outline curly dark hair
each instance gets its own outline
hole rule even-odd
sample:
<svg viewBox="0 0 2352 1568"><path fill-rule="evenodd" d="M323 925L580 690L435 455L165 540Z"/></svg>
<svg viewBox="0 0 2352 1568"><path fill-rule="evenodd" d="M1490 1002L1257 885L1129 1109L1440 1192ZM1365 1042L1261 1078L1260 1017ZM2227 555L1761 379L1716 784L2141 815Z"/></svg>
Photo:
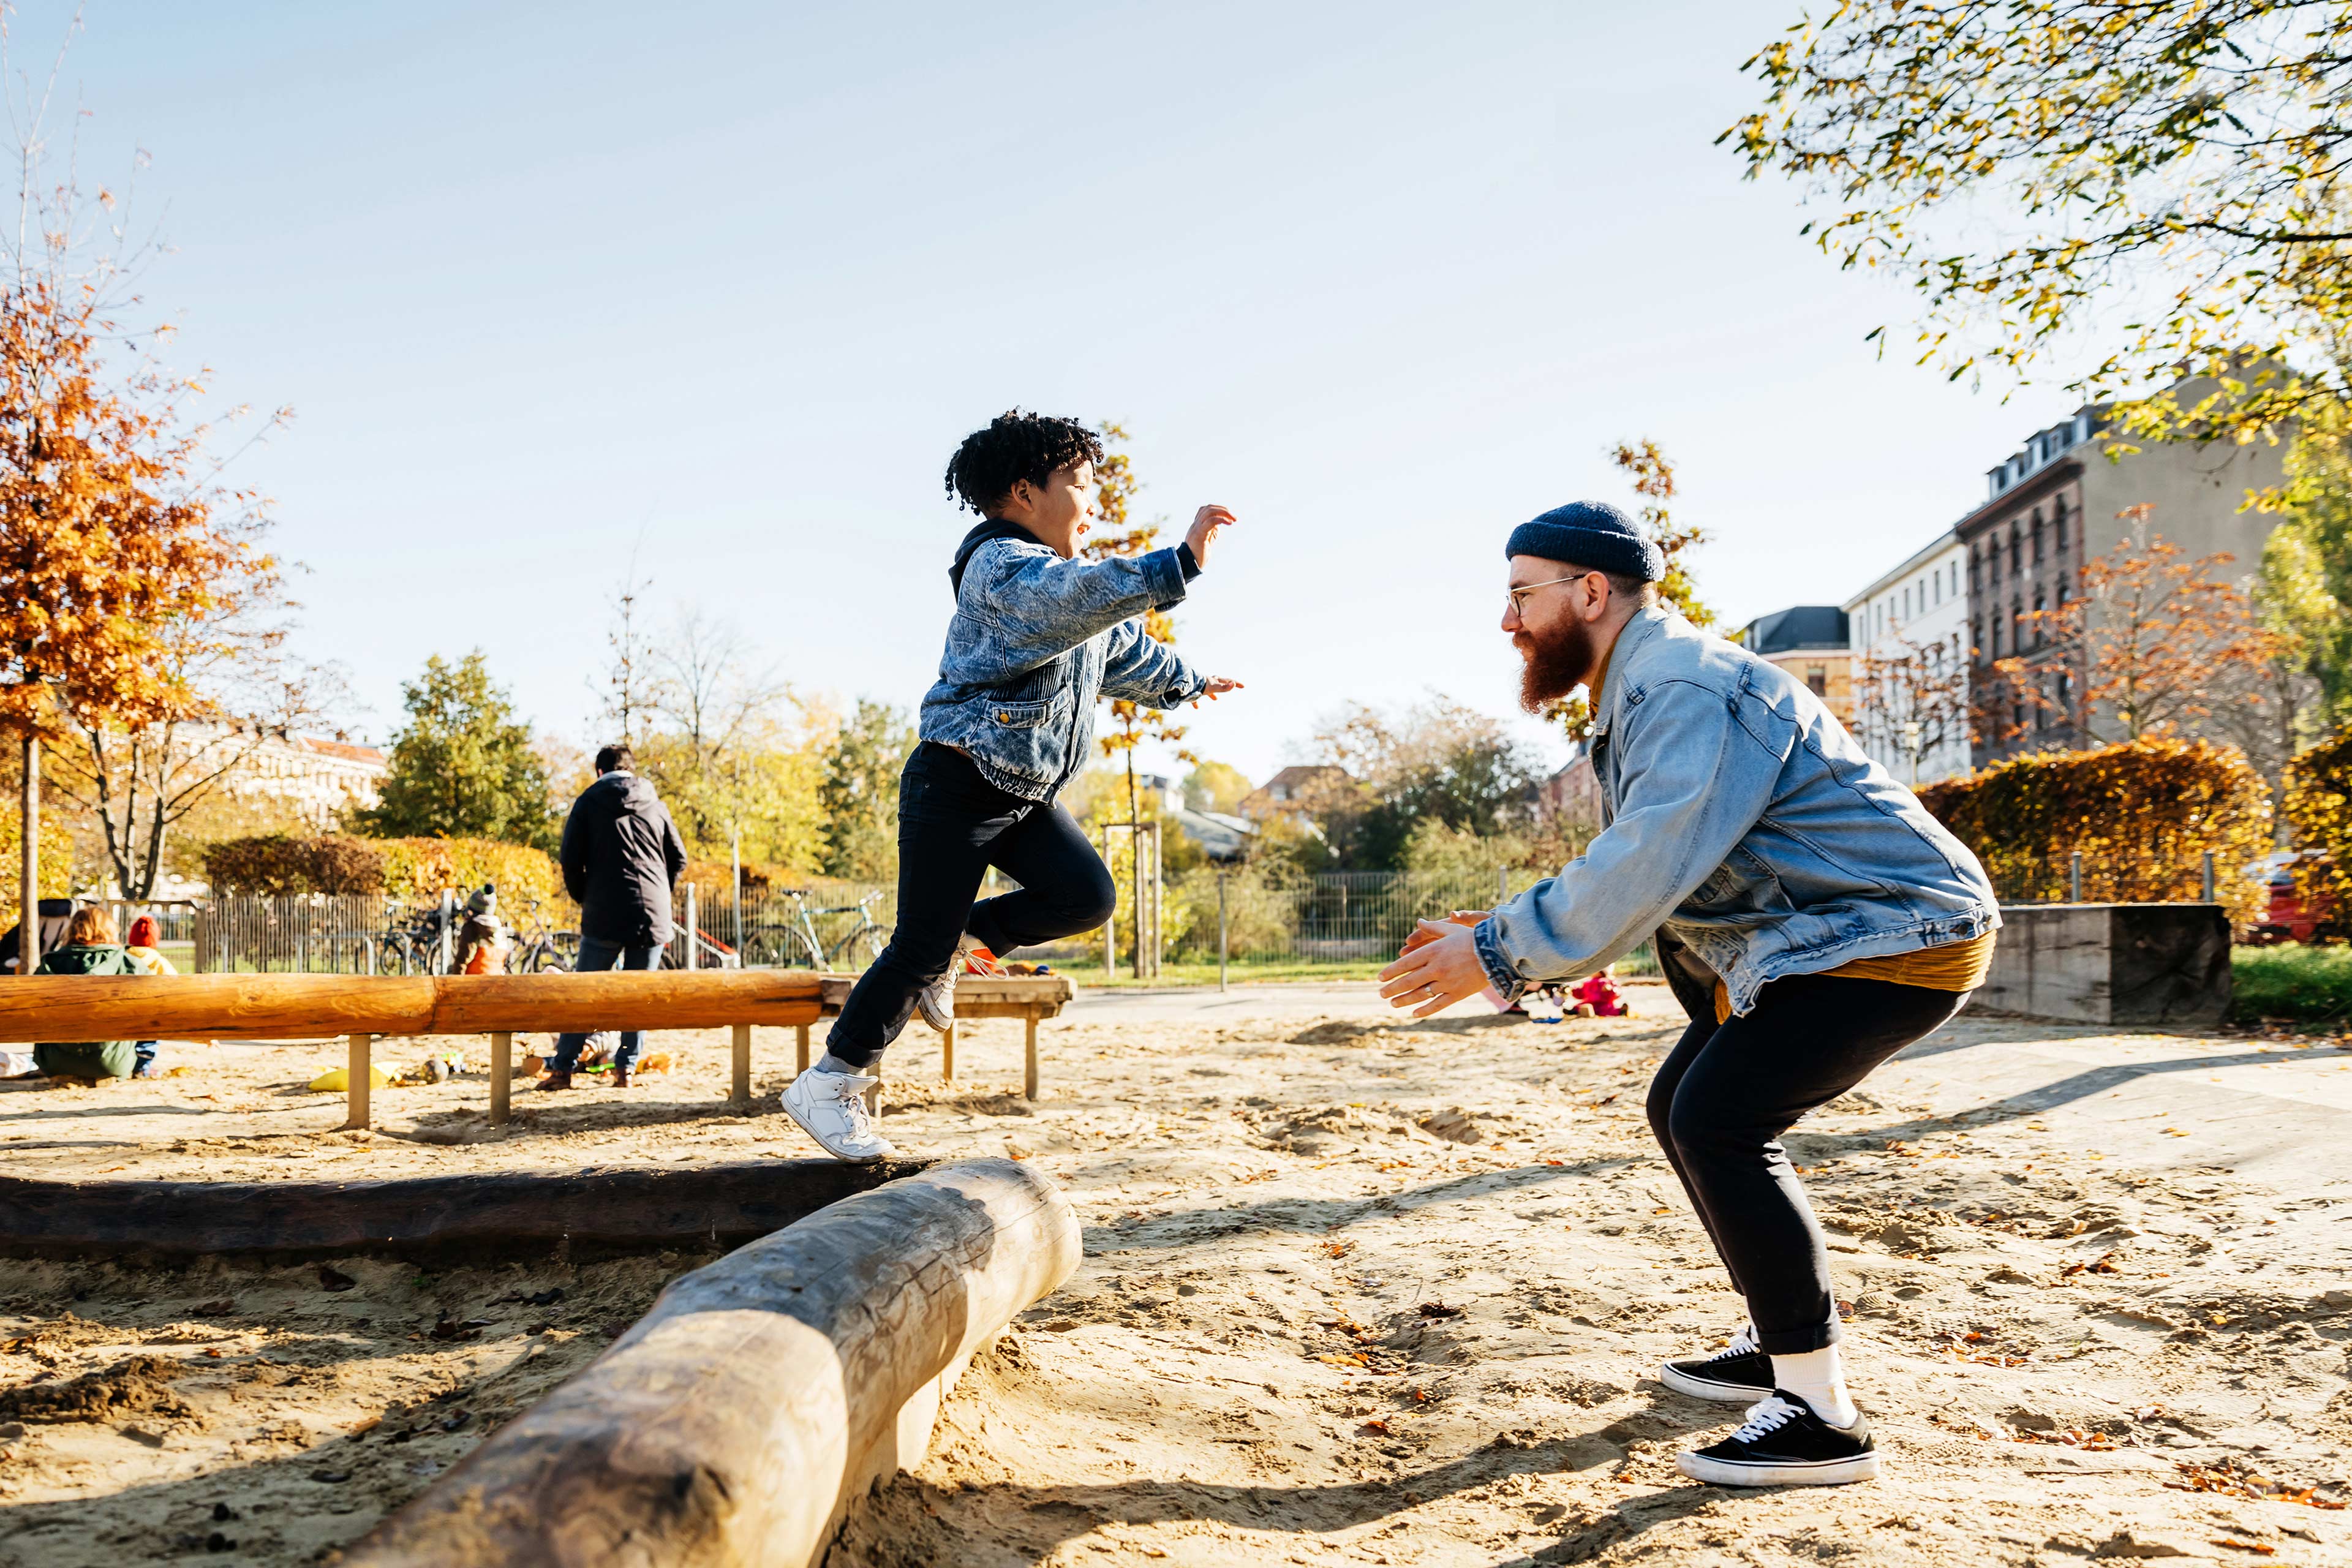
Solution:
<svg viewBox="0 0 2352 1568"><path fill-rule="evenodd" d="M1007 497L1015 482L1024 480L1041 487L1055 470L1086 462L1099 466L1105 455L1097 431L1077 421L1034 414L1014 408L998 416L985 428L966 437L951 458L945 473L946 489L962 506L983 515Z"/></svg>

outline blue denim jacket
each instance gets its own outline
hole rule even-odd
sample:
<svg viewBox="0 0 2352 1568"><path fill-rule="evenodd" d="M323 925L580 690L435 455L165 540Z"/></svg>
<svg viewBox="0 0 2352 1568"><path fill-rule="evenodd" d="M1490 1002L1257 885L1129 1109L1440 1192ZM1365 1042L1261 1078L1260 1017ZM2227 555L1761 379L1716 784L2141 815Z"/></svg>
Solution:
<svg viewBox="0 0 2352 1568"><path fill-rule="evenodd" d="M1065 560L1044 543L1021 536L982 543L963 563L937 682L923 698L919 738L961 749L992 784L1027 800L1049 802L1090 759L1097 701L1108 696L1165 709L1199 697L1206 679L1145 632L1140 617L1149 610L1171 606L1186 597L1186 581L1175 549L1097 562Z"/></svg>
<svg viewBox="0 0 2352 1568"><path fill-rule="evenodd" d="M1974 938L2000 927L1996 897L1976 857L1859 748L1811 689L1777 666L1698 630L1678 614L1644 609L1622 629L1610 659L1591 749L1605 827L1580 859L1497 909L1475 930L1475 947L1494 985L1510 996L1535 982L1586 975L1614 961L1662 926L1724 981L1735 1013L1747 1013L1769 980Z"/></svg>

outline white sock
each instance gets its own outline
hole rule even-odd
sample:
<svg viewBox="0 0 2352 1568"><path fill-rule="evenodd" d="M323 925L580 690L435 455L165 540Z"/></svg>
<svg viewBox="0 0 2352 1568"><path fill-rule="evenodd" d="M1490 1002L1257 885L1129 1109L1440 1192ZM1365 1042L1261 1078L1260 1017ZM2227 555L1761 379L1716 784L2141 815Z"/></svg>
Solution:
<svg viewBox="0 0 2352 1568"><path fill-rule="evenodd" d="M835 1057L828 1049L814 1065L814 1070L835 1074L849 1075L863 1075L866 1070L845 1062Z"/></svg>
<svg viewBox="0 0 2352 1568"><path fill-rule="evenodd" d="M1843 1375L1839 1347L1834 1344L1812 1351L1795 1354L1771 1354L1776 1386L1801 1397L1820 1417L1836 1427L1851 1427L1860 1414L1849 1396Z"/></svg>

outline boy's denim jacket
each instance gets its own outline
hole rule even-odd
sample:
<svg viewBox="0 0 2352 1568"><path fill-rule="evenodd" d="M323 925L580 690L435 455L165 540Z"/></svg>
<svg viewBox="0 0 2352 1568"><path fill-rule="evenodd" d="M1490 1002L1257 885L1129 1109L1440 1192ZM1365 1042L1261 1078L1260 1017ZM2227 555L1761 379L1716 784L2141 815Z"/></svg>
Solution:
<svg viewBox="0 0 2352 1568"><path fill-rule="evenodd" d="M1996 897L1976 857L1863 752L1808 687L1777 666L1697 629L1677 614L1655 607L1639 612L1622 631L1609 660L1591 750L1605 827L1580 859L1498 908L1475 929L1475 948L1495 987L1510 996L1540 981L1585 975L1617 959L1661 927L1723 980L1735 1013L1748 1013L1764 984L1785 975L1819 973L1850 962L1969 940L2000 926Z"/></svg>
<svg viewBox="0 0 2352 1568"><path fill-rule="evenodd" d="M961 749L992 784L1026 800L1049 802L1089 760L1097 698L1118 698L1165 710L1202 695L1206 679L1143 630L1143 613L1182 602L1188 586L1175 548L1100 561L1066 561L1048 546L1023 535L989 539L965 557L937 681L922 700L919 738Z"/></svg>

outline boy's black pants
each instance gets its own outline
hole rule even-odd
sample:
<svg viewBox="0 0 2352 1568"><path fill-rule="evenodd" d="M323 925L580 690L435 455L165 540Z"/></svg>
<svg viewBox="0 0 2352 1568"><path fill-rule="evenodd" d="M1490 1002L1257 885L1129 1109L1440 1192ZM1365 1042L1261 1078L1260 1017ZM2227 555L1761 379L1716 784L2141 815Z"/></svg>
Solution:
<svg viewBox="0 0 2352 1568"><path fill-rule="evenodd" d="M1822 1235L1779 1139L1799 1119L1853 1088L1884 1061L1940 1026L1958 1012L1969 995L1870 979L1803 974L1767 983L1751 1012L1717 1026L1710 1011L1695 1020L1658 1071L1648 1094L1647 1111L1654 1131L1748 1307L1762 1352L1794 1355L1836 1343L1839 1332Z"/></svg>
<svg viewBox="0 0 2352 1568"><path fill-rule="evenodd" d="M921 988L944 973L967 931L998 955L1099 928L1112 916L1116 891L1109 873L1069 813L1057 804L1031 802L995 787L961 751L925 742L911 754L901 774L898 839L900 863L897 922L889 943L852 991L830 1033L826 1047L835 1058L861 1068L871 1065L905 1027ZM1014 892L974 903L981 882L992 864L1021 884Z"/></svg>

